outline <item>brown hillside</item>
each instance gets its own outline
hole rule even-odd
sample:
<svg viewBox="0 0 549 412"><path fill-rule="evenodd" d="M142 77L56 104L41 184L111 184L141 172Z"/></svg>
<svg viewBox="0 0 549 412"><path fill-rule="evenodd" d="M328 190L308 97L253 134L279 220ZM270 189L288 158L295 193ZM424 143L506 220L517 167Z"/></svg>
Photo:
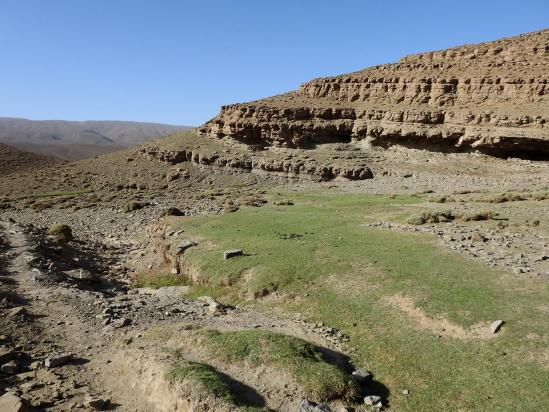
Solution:
<svg viewBox="0 0 549 412"><path fill-rule="evenodd" d="M200 128L202 133L219 137L231 136L239 140L276 146L299 147L330 141L367 140L376 145L402 144L451 151L477 150L493 154L532 157L545 157L549 155L549 104L547 84L549 79L549 29L496 41L403 57L398 63L375 66L358 72L332 77L315 79L302 85L297 91L253 102L223 106L219 115Z"/></svg>

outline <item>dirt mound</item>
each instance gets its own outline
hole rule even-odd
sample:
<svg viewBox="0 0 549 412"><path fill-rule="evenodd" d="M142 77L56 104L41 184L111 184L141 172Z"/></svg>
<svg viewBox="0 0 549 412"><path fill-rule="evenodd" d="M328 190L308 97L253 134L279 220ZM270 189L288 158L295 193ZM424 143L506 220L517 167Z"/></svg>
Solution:
<svg viewBox="0 0 549 412"><path fill-rule="evenodd" d="M364 139L381 146L396 144L448 151L464 151L477 150L496 155L510 155L536 158L549 156L549 136L547 125L549 102L547 98L549 29L497 41L408 56L396 63L371 67L359 72L333 77L315 79L302 85L298 91L253 102L223 106L219 115L200 128L202 133L219 137L230 136L247 143L294 147L306 147L313 144Z"/></svg>

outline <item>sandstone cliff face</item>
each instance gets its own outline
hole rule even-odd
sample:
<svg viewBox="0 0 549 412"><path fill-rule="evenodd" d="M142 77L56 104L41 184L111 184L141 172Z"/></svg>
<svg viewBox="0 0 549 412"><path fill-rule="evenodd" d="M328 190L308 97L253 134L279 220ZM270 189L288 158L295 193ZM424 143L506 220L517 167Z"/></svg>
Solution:
<svg viewBox="0 0 549 412"><path fill-rule="evenodd" d="M362 71L334 77L316 79L302 85L298 91L253 102L223 106L219 115L201 127L201 133L219 137L228 136L247 143L292 147L304 147L321 143L368 139L374 144L381 145L399 144L443 150L478 150L499 155L514 155L530 157L549 157L549 30L537 32L487 43L457 47L452 49L406 56L397 63L372 67Z"/></svg>

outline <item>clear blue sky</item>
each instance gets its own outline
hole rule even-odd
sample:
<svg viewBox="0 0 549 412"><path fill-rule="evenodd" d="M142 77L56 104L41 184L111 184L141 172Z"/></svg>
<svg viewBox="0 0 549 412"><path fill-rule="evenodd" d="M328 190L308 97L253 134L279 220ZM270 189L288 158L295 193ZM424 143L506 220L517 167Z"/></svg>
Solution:
<svg viewBox="0 0 549 412"><path fill-rule="evenodd" d="M162 122L176 124L199 125L217 113L220 105L264 97L297 88L301 83L315 77L338 74L358 70L370 65L395 61L406 54L489 40L549 27L549 0L456 0L450 1L392 0L377 1L325 0L193 0L0 0L0 116L22 117L34 119L101 120L112 119Z"/></svg>

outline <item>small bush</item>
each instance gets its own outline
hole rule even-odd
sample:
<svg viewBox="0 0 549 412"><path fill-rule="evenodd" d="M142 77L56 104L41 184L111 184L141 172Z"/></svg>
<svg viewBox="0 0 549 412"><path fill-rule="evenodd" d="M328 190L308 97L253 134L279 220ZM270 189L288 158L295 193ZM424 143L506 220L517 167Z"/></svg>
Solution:
<svg viewBox="0 0 549 412"><path fill-rule="evenodd" d="M54 224L49 228L48 233L50 235L56 238L56 240L63 242L67 242L73 239L73 236L71 227L65 224Z"/></svg>
<svg viewBox="0 0 549 412"><path fill-rule="evenodd" d="M496 195L482 199L482 201L490 203L502 203L514 201L523 201L527 199L527 197L528 196L519 194L513 193L501 193Z"/></svg>
<svg viewBox="0 0 549 412"><path fill-rule="evenodd" d="M267 200L258 196L246 196L240 200L240 205L255 207L260 207L268 203Z"/></svg>
<svg viewBox="0 0 549 412"><path fill-rule="evenodd" d="M479 212L464 214L459 216L460 220L467 222L470 221L483 221L493 219L497 217L499 215L495 212L491 211L485 211L483 212Z"/></svg>
<svg viewBox="0 0 549 412"><path fill-rule="evenodd" d="M284 199L286 200L282 200L275 202L276 207L277 206L291 206L295 204L294 201L293 201L289 199Z"/></svg>
<svg viewBox="0 0 549 412"><path fill-rule="evenodd" d="M134 202L129 202L123 207L123 211L126 213L130 213L130 212L142 209L145 205L144 203L133 201Z"/></svg>
<svg viewBox="0 0 549 412"><path fill-rule="evenodd" d="M176 207L170 207L162 211L161 216L183 216L186 214L178 208Z"/></svg>
<svg viewBox="0 0 549 412"><path fill-rule="evenodd" d="M407 220L407 223L415 225L420 225L428 223L436 223L449 222L455 219L455 215L450 211L434 211L430 212L424 212L418 215L412 216Z"/></svg>
<svg viewBox="0 0 549 412"><path fill-rule="evenodd" d="M538 201L546 200L549 199L549 192L544 192L546 193L539 193L532 196L532 199Z"/></svg>

